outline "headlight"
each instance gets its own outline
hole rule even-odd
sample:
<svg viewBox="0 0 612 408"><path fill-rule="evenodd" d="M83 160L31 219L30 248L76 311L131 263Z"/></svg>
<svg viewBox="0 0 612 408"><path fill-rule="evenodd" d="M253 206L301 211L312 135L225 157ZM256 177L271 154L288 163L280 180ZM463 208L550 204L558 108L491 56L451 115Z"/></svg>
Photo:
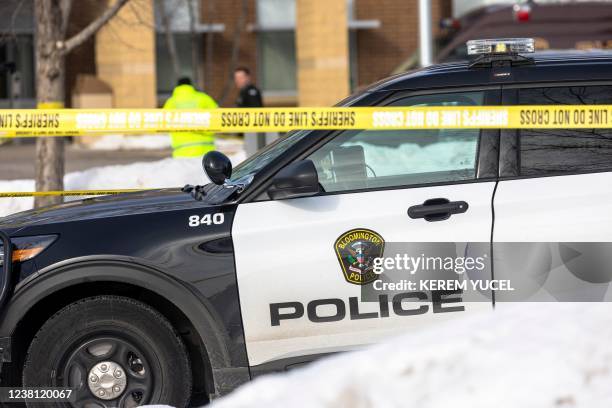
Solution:
<svg viewBox="0 0 612 408"><path fill-rule="evenodd" d="M23 262L32 259L49 246L57 237L57 235L42 235L40 236L16 237L11 239L11 243L13 244L13 249L11 258L13 263ZM0 242L0 267L4 262L4 251L3 244Z"/></svg>

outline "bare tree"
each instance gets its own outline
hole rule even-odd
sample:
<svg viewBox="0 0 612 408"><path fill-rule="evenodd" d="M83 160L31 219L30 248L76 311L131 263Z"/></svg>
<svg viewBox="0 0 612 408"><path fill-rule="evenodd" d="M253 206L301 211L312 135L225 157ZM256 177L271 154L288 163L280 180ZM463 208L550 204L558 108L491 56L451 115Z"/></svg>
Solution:
<svg viewBox="0 0 612 408"><path fill-rule="evenodd" d="M86 41L108 22L130 0L117 0L92 22L78 33L70 38L66 39L69 18L73 0L35 0L34 5L36 35L35 37L36 76L37 101L39 105L60 106L65 98L65 59L68 54ZM36 151L36 191L63 190L64 162L64 139L60 137L37 138ZM35 197L35 208L61 202L61 197Z"/></svg>

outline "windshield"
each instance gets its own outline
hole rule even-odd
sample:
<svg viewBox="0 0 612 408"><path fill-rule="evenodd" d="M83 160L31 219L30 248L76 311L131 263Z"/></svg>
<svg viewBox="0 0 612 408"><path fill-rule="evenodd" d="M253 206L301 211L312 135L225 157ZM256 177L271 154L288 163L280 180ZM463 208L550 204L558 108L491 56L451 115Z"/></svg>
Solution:
<svg viewBox="0 0 612 408"><path fill-rule="evenodd" d="M246 160L236 167L232 173L230 181L235 182L247 179L250 176L255 174L281 155L281 154L304 138L309 132L305 130L289 132L286 136L282 137L264 148L257 153Z"/></svg>

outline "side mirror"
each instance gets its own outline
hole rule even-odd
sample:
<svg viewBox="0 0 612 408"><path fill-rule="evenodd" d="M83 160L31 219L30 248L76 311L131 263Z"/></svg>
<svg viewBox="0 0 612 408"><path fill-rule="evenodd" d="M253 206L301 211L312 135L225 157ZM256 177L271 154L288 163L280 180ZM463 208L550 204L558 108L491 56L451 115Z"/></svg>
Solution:
<svg viewBox="0 0 612 408"><path fill-rule="evenodd" d="M273 178L271 186L267 190L268 196L274 200L311 196L320 192L321 190L318 180L318 175L314 163L310 160L303 160L289 165L284 168Z"/></svg>
<svg viewBox="0 0 612 408"><path fill-rule="evenodd" d="M219 185L223 185L225 181L231 177L232 171L232 165L230 159L222 153L216 151L212 151L203 156L202 165L206 174L213 183Z"/></svg>

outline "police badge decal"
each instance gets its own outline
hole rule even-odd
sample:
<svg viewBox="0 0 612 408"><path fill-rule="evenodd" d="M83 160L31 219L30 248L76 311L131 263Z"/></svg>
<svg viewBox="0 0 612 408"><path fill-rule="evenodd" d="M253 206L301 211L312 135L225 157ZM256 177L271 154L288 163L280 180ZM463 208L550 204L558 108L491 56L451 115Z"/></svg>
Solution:
<svg viewBox="0 0 612 408"><path fill-rule="evenodd" d="M366 285L376 280L378 276L373 270L374 259L383 256L385 241L379 234L371 230L363 228L357 228L344 233L334 242L334 248L345 278L350 283L360 285Z"/></svg>

